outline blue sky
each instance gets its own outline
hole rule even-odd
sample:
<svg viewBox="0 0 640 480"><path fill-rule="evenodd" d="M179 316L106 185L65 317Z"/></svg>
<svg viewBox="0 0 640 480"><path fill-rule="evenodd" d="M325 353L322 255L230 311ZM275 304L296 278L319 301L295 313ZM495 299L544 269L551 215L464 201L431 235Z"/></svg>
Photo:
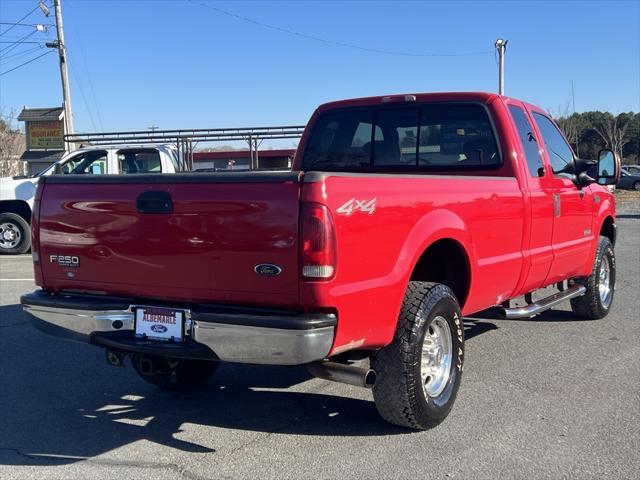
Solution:
<svg viewBox="0 0 640 480"><path fill-rule="evenodd" d="M497 37L507 38L506 93L558 112L571 100L571 81L575 84L576 110L640 111L640 1L564 2L381 2L159 1L62 0L68 50L76 131L145 129L152 124L164 129L304 124L317 104L336 99L390 93L473 90L497 90L497 69L492 46ZM62 96L55 52L0 77L0 105L4 115L25 105L34 107L60 105ZM481 55L434 57L394 55L344 47L278 31L227 15L199 4L212 6L259 22L340 43L347 43L371 49L418 54L451 54L487 51ZM15 22L37 4L36 0L1 0L0 22ZM2 61L1 72L43 53L44 49ZM30 32L28 27L15 27L0 40L13 41ZM53 22L37 11L23 22ZM11 55L35 46L27 43L6 54ZM39 32L28 39L40 41L48 36ZM0 33L9 26L0 24Z"/></svg>

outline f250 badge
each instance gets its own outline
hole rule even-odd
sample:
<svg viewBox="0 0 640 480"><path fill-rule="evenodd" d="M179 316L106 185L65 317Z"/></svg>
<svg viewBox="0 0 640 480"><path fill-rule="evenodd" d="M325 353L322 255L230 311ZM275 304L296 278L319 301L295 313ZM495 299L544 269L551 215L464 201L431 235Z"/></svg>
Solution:
<svg viewBox="0 0 640 480"><path fill-rule="evenodd" d="M80 266L80 261L78 256L62 255L49 255L50 263L56 263L62 267L71 267L76 268Z"/></svg>
<svg viewBox="0 0 640 480"><path fill-rule="evenodd" d="M339 214L349 216L358 211L371 215L375 212L376 206L376 198L368 200L360 200L353 198L339 207L336 211Z"/></svg>

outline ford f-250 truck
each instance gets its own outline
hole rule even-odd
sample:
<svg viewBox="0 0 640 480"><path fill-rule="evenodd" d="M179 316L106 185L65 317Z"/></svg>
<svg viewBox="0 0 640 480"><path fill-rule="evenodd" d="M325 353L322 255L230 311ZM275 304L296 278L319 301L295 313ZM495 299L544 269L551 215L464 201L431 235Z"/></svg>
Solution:
<svg viewBox="0 0 640 480"><path fill-rule="evenodd" d="M612 305L616 272L614 249L616 230L614 200L605 185L615 182L619 167L612 151L602 150L597 161L577 159L555 123L541 108L510 98L486 93L448 93L376 97L328 103L318 108L310 120L296 154L293 171L119 176L51 176L41 178L34 209L33 254L38 291L22 296L22 304L37 326L52 333L105 347L109 363L120 366L127 355L142 378L159 386L192 385L206 381L220 362L307 366L315 376L373 388L374 402L383 419L406 428L424 429L439 424L451 410L460 384L464 360L463 316L499 305L507 318L531 317L567 299L579 317L595 319L606 316ZM558 291L533 302L532 291L555 285ZM525 295L525 306L511 306L508 300ZM354 362L369 357L369 369Z"/></svg>

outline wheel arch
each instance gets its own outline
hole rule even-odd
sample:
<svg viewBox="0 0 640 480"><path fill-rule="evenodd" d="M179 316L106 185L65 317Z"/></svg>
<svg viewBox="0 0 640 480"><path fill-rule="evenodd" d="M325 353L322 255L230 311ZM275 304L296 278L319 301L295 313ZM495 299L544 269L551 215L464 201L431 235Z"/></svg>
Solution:
<svg viewBox="0 0 640 480"><path fill-rule="evenodd" d="M30 226L31 222L31 216L32 212L31 208L27 202L23 200L0 200L0 213L13 213L21 216Z"/></svg>
<svg viewBox="0 0 640 480"><path fill-rule="evenodd" d="M599 235L607 237L611 242L615 246L617 234L617 228L614 220L612 216L607 215L601 224L599 231Z"/></svg>
<svg viewBox="0 0 640 480"><path fill-rule="evenodd" d="M404 279L405 291L410 281L427 281L445 284L454 291L462 308L469 296L475 262L475 257L469 232L465 223L459 216L448 210L435 210L426 215L418 222L405 241L400 258L410 259L403 269L405 273Z"/></svg>

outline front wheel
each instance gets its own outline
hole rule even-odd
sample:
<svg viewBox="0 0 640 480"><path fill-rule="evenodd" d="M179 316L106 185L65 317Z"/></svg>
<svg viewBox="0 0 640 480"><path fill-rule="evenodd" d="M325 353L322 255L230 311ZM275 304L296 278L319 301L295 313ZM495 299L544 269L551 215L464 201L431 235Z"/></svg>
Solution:
<svg viewBox="0 0 640 480"><path fill-rule="evenodd" d="M393 424L414 429L428 429L436 426L444 420L453 406L460 383L463 368L464 338L462 318L458 302L453 292L445 285L423 282L410 282L406 292L396 330L392 343L375 353L371 359L371 367L379 374L372 391L377 410L384 419Z"/></svg>
<svg viewBox="0 0 640 480"><path fill-rule="evenodd" d="M591 275L585 278L574 279L575 282L583 285L587 288L585 295L572 299L571 302L572 311L577 315L586 319L599 319L604 317L609 313L613 300L615 287L616 273L616 262L614 250L610 240L606 237L600 235L595 256L593 269Z"/></svg>
<svg viewBox="0 0 640 480"><path fill-rule="evenodd" d="M638 181L633 184L633 189L637 191L640 191L640 181Z"/></svg>
<svg viewBox="0 0 640 480"><path fill-rule="evenodd" d="M31 243L29 223L19 215L9 212L0 214L0 254L21 254L25 253L29 250Z"/></svg>
<svg viewBox="0 0 640 480"><path fill-rule="evenodd" d="M219 362L215 361L182 359L176 359L165 357L154 356L132 355L131 362L134 369L142 379L151 384L166 389L174 389L194 387L206 383L218 368Z"/></svg>

